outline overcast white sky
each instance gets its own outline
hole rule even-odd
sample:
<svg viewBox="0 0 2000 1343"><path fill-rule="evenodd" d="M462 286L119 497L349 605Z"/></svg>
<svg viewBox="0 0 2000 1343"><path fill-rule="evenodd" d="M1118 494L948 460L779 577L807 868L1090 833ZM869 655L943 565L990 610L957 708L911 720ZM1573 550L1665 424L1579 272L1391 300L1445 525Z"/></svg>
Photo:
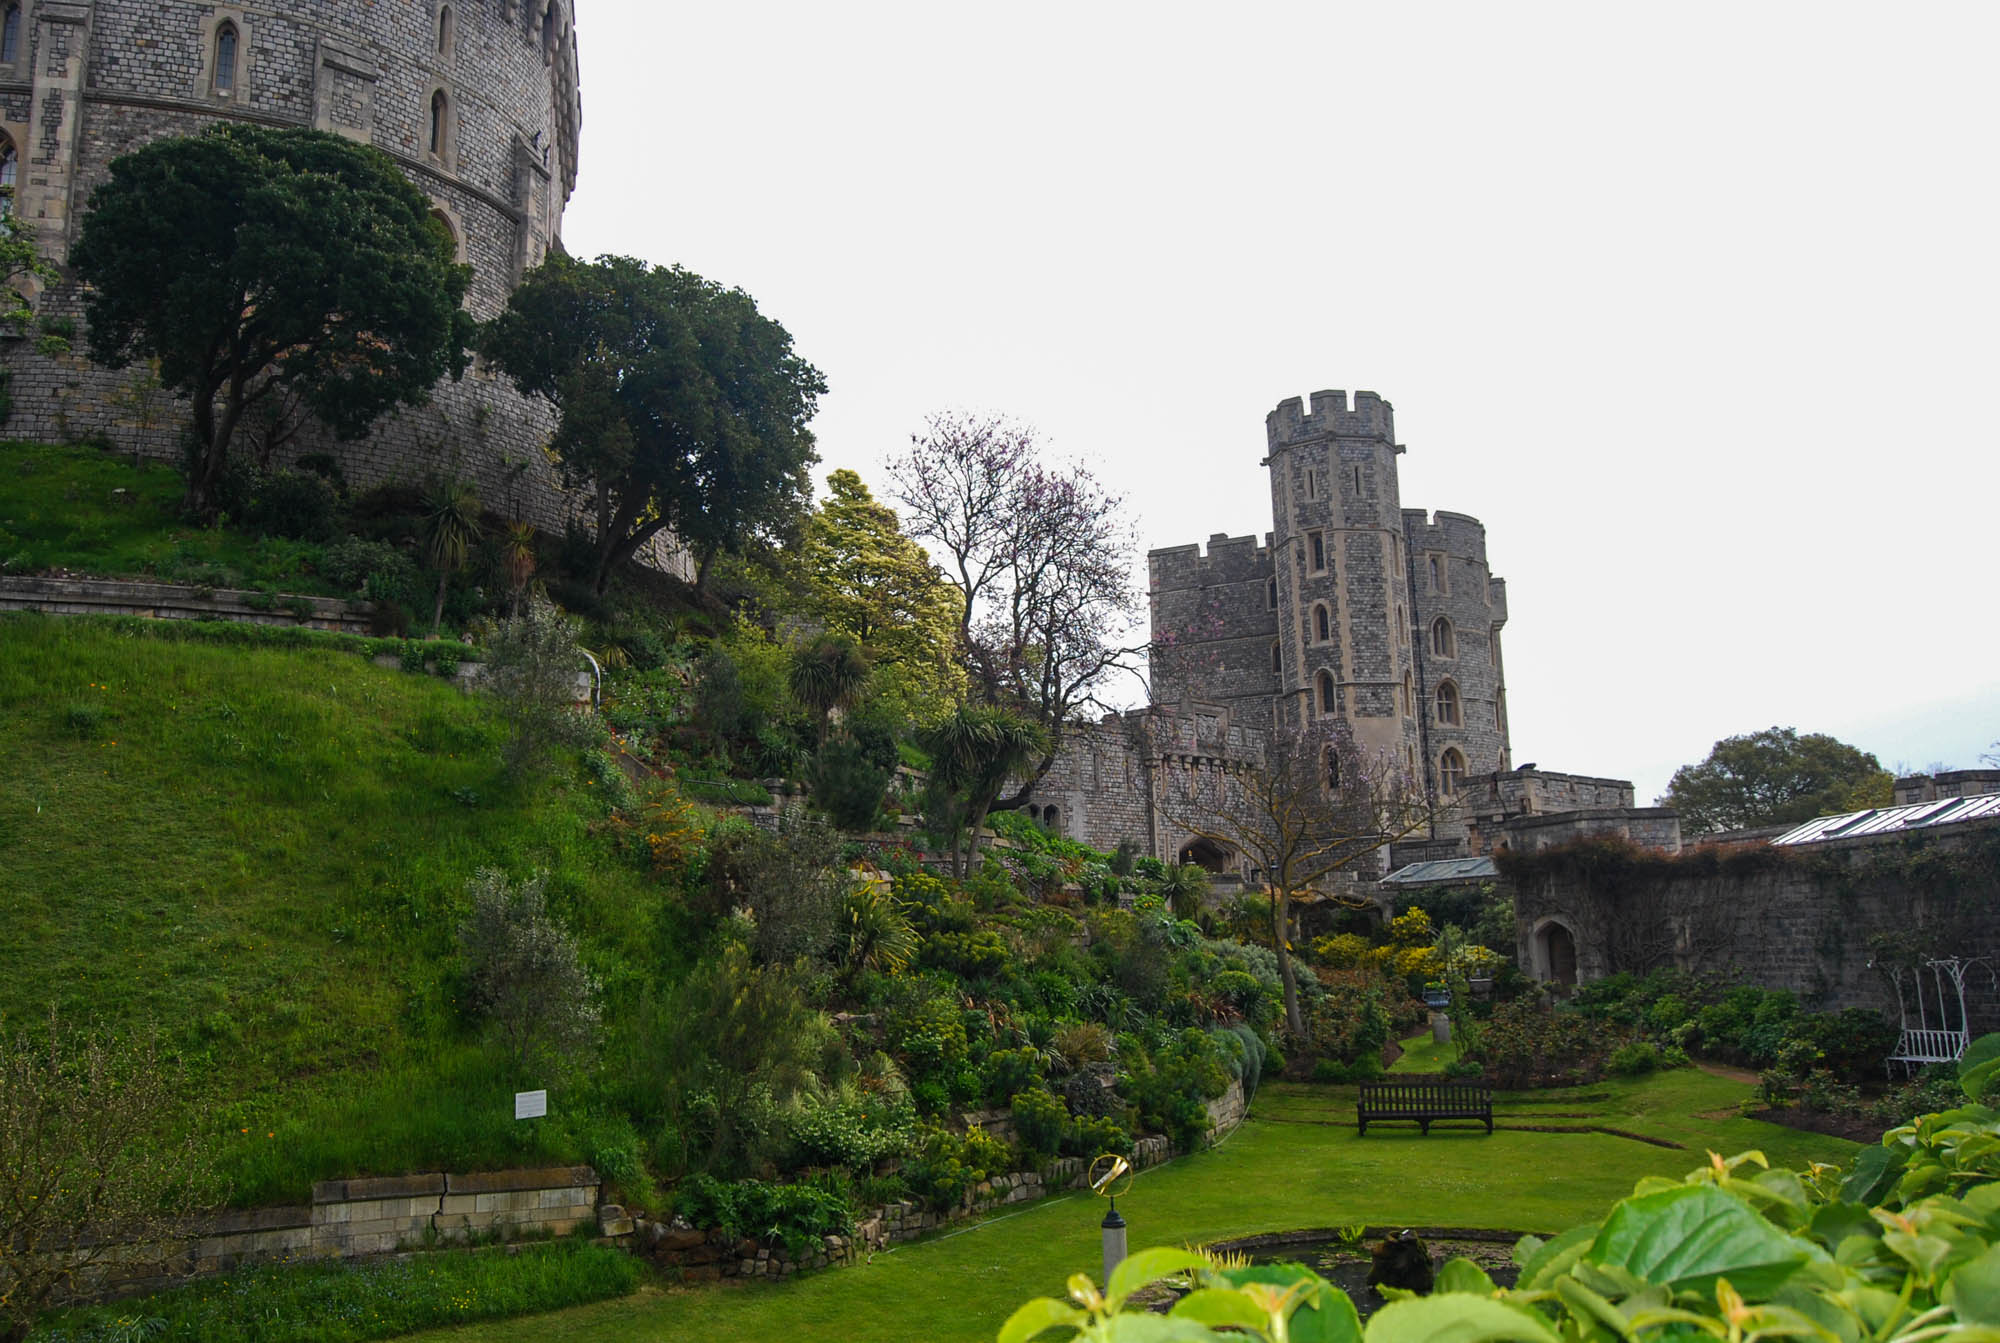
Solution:
<svg viewBox="0 0 2000 1343"><path fill-rule="evenodd" d="M633 254L747 289L829 379L817 426L825 470L853 466L881 491L880 461L946 405L1009 411L1125 489L1147 548L1270 530L1262 420L1280 399L1324 388L1375 390L1396 405L1404 504L1477 515L1509 592L1508 681L1515 761L1635 780L1643 803L1720 737L1777 724L1836 734L1898 764L1972 766L2000 733L2000 622L1993 619L1994 377L2000 282L1995 133L2000 126L2000 5L1776 4L849 5L578 0L585 103L582 178L565 226L572 252Z"/></svg>

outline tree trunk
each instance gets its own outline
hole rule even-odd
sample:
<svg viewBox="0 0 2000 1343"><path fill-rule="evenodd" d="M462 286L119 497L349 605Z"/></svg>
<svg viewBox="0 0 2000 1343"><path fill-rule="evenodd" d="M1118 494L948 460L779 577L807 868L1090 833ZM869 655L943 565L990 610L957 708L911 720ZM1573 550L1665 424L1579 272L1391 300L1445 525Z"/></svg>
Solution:
<svg viewBox="0 0 2000 1343"><path fill-rule="evenodd" d="M441 567L434 610L432 625L432 633L435 637L440 631L442 608L445 601L449 573Z"/></svg>
<svg viewBox="0 0 2000 1343"><path fill-rule="evenodd" d="M1299 1006L1296 975L1289 950L1289 894L1281 888L1273 897L1273 943L1280 973L1287 1027L1295 1039L1304 1039L1305 1030Z"/></svg>

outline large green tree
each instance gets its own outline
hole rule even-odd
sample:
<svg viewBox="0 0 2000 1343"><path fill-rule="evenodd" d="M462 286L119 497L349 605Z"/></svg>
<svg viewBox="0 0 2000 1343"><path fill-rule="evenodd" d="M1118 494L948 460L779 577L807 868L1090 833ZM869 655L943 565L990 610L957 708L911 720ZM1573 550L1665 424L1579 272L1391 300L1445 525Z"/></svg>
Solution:
<svg viewBox="0 0 2000 1343"><path fill-rule="evenodd" d="M558 410L559 422L552 448L567 483L592 493L595 519L595 587L602 592L612 572L662 529L670 529L696 555L698 587L718 553L740 553L753 542L794 534L809 506L811 465L818 461L808 424L826 387L820 372L795 354L785 328L759 313L752 297L676 267L654 267L633 258L604 257L588 264L557 253L528 276L484 335L483 351L528 394L544 397Z"/></svg>
<svg viewBox="0 0 2000 1343"><path fill-rule="evenodd" d="M1799 734L1795 729L1775 727L1718 741L1704 761L1679 768L1661 802L1678 810L1686 827L1698 831L1715 831L1798 823L1821 815L1890 804L1894 780L1874 756L1822 733Z"/></svg>
<svg viewBox="0 0 2000 1343"><path fill-rule="evenodd" d="M86 288L90 352L111 367L157 358L161 382L192 405L193 451L186 504L197 515L213 515L217 482L246 414L296 404L346 438L363 437L381 414L396 404L420 402L443 374L462 372L473 323L461 308L471 269L456 263L450 238L426 199L383 152L331 134L226 123L194 137L159 140L112 162L110 180L95 190L70 262Z"/></svg>
<svg viewBox="0 0 2000 1343"><path fill-rule="evenodd" d="M956 700L965 679L956 653L959 601L956 590L913 539L902 530L896 511L876 500L858 473L842 468L827 477L829 492L807 524L796 573L812 614L828 628L853 638L877 665L901 665L909 670L917 687L942 699Z"/></svg>

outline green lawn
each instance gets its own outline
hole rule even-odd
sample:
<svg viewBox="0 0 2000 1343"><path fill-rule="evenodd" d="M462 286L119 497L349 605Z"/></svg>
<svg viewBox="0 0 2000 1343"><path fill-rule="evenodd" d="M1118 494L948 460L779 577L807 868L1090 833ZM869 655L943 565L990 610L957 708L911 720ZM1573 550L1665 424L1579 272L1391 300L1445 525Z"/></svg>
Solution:
<svg viewBox="0 0 2000 1343"><path fill-rule="evenodd" d="M1121 1204L1135 1248L1305 1227L1424 1224L1553 1231L1597 1216L1645 1174L1680 1176L1703 1164L1706 1151L1763 1150L1775 1165L1845 1159L1854 1145L1735 1117L1700 1117L1733 1108L1749 1088L1692 1069L1634 1082L1607 1083L1583 1090L1503 1096L1500 1122L1617 1128L1685 1145L1677 1151L1607 1134L1435 1129L1427 1139L1411 1127L1377 1127L1364 1139L1353 1130L1353 1089L1272 1084L1259 1095L1249 1120L1218 1149L1144 1173ZM720 1343L799 1339L865 1339L875 1343L937 1343L991 1339L1011 1309L1035 1294L1059 1294L1069 1273L1098 1270L1100 1202L1071 1194L1015 1210L967 1228L877 1256L872 1263L782 1283L660 1289L555 1314L414 1335L431 1343L636 1343L695 1337Z"/></svg>
<svg viewBox="0 0 2000 1343"><path fill-rule="evenodd" d="M165 463L147 462L135 466L131 457L87 446L12 442L0 444L0 574L19 574L59 568L90 574L224 588L270 584L292 593L343 596L310 570L319 547L284 539L259 539L229 529L188 526L179 513L185 481Z"/></svg>
<svg viewBox="0 0 2000 1343"><path fill-rule="evenodd" d="M76 618L0 615L0 836L7 912L0 925L0 1017L34 1024L55 1005L70 1022L151 1029L221 1108L214 1118L236 1203L299 1201L313 1178L574 1158L576 1135L513 1123L509 1099L515 1084L470 1037L456 1003L455 929L466 907L465 880L480 865L551 871L551 901L583 936L593 965L615 991L628 989L659 964L658 892L601 832L605 809L573 769L529 787L510 784L499 765L500 728L489 704L437 679L380 668L350 651L192 642L187 631Z"/></svg>
<svg viewBox="0 0 2000 1343"><path fill-rule="evenodd" d="M1403 1052L1387 1071L1392 1074L1425 1073L1439 1073L1446 1064L1457 1060L1460 1055L1459 1045L1456 1039L1442 1046L1436 1044L1430 1031L1426 1030L1422 1034L1400 1042Z"/></svg>

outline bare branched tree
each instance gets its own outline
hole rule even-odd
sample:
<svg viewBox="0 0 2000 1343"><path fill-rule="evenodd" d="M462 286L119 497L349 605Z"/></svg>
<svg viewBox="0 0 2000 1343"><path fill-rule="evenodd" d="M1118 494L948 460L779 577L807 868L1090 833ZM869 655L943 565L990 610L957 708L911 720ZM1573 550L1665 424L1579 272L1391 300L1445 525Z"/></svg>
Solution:
<svg viewBox="0 0 2000 1343"><path fill-rule="evenodd" d="M25 1340L42 1310L64 1304L89 1291L97 1275L113 1260L128 1273L154 1267L178 1255L188 1243L189 1220L209 1193L207 1156L191 1136L171 1136L179 1113L172 1072L149 1044L125 1044L99 1034L74 1032L52 1015L46 1038L33 1039L21 1029L0 1031L0 1341Z"/></svg>
<svg viewBox="0 0 2000 1343"><path fill-rule="evenodd" d="M1353 869L1364 859L1426 828L1437 813L1418 783L1386 755L1360 747L1344 727L1329 719L1271 731L1261 760L1232 764L1180 754L1174 744L1175 720L1162 715L1156 728L1155 757L1159 762L1159 807L1165 818L1188 833L1239 854L1263 872L1272 900L1271 942L1279 963L1287 1026L1296 1036L1304 1031L1290 947L1291 905L1307 892L1324 891L1336 874Z"/></svg>
<svg viewBox="0 0 2000 1343"><path fill-rule="evenodd" d="M933 546L959 589L958 633L978 699L1020 713L1044 731L1045 747L1024 773L1023 787L994 803L996 811L1019 806L1056 759L1066 725L1100 704L1098 693L1117 673L1134 668L1144 647L1133 631L1135 534L1124 516L1124 503L1082 466L1046 464L1032 430L1000 417L940 413L889 468L894 493L912 534Z"/></svg>

